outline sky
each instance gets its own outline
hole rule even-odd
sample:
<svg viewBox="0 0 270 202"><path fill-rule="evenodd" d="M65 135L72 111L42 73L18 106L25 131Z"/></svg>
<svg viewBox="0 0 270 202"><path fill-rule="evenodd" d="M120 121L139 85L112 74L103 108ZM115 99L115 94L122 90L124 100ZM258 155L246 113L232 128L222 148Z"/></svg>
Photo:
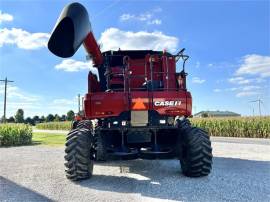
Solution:
<svg viewBox="0 0 270 202"><path fill-rule="evenodd" d="M182 48L186 48L186 53L191 57L185 66L188 76L187 86L193 97L193 113L205 110L228 110L244 115L259 115L258 103L250 101L262 99L262 115L270 115L270 1L202 1L127 1L116 0L114 1L78 1L87 8L95 37L102 47L102 51L124 49L141 49L166 50L174 54ZM7 77L15 82L8 84L7 109L7 117L13 116L19 107L24 109L25 117L37 115L64 114L71 109L77 112L77 94L84 95L87 90L87 75L89 70L96 71L91 65L91 61L86 61L86 53L82 47L72 58L65 59L54 56L47 48L47 41L58 17L63 7L72 1L12 0L0 0L0 79ZM3 115L4 85L0 82L0 114ZM181 62L177 62L177 71L181 71Z"/></svg>

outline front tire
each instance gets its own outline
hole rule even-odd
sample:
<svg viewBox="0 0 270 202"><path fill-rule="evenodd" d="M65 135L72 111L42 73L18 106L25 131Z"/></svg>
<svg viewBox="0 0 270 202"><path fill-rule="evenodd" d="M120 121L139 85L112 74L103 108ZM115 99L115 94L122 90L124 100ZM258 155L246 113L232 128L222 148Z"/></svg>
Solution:
<svg viewBox="0 0 270 202"><path fill-rule="evenodd" d="M180 162L183 174L189 177L196 177L207 176L211 172L212 166L212 151L211 142L207 133L203 130L199 128L192 127L187 120L183 120L181 124L186 127L180 128L180 145L181 149L180 156Z"/></svg>
<svg viewBox="0 0 270 202"><path fill-rule="evenodd" d="M93 153L93 136L91 130L87 128L76 128L69 133L66 139L65 159L66 175L68 179L75 181L86 179L90 178L92 176L93 168L93 158L94 160Z"/></svg>
<svg viewBox="0 0 270 202"><path fill-rule="evenodd" d="M99 128L96 128L95 133L95 150L96 154L95 156L97 161L102 161L100 162L104 161L103 162L107 160L107 156L106 145L104 138L105 138L104 136L104 132L100 131Z"/></svg>

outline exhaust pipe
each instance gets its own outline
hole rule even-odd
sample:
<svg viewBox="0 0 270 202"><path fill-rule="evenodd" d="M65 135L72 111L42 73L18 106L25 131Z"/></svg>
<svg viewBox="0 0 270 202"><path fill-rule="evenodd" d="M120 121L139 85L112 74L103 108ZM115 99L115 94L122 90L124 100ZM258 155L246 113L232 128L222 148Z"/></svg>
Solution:
<svg viewBox="0 0 270 202"><path fill-rule="evenodd" d="M103 62L103 57L101 53L100 49L94 37L89 19L88 13L84 6L78 3L72 3L66 6L65 6L61 13L53 30L50 38L48 42L48 49L55 55L63 58L67 58L73 56L81 45L83 44L88 54L92 57L94 65L97 66L101 65Z"/></svg>

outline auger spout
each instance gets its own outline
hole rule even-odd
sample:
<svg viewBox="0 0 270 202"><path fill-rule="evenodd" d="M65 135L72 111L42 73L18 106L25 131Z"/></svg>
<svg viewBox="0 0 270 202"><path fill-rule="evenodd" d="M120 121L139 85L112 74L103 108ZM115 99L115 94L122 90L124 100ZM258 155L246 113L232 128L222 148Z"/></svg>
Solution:
<svg viewBox="0 0 270 202"><path fill-rule="evenodd" d="M92 57L94 66L100 66L103 62L103 57L100 50L99 46L93 34L91 26L89 19L88 13L84 6L78 3L72 3L66 6L65 6L60 15L53 30L50 38L48 42L48 47L51 52L57 56L64 58L67 58L73 56L81 45L83 44L88 54Z"/></svg>

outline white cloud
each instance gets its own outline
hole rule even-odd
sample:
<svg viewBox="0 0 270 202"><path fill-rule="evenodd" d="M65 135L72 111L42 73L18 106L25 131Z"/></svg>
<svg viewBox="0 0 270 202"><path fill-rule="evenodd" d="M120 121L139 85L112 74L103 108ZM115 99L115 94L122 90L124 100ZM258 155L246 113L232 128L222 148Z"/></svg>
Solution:
<svg viewBox="0 0 270 202"><path fill-rule="evenodd" d="M7 117L12 116L15 114L18 109L22 108L25 112L25 116L29 116L29 113L34 114L42 109L43 106L41 104L42 97L38 95L36 95L26 92L13 84L12 85L8 85L7 90ZM4 94L4 85L0 85L0 97L2 98ZM0 114L4 114L1 106L0 110ZM0 105L2 106L3 101L1 98L0 103L1 101Z"/></svg>
<svg viewBox="0 0 270 202"><path fill-rule="evenodd" d="M233 77L227 80L230 82L230 83L242 85L243 84L258 83L266 82L265 81L265 80L261 78L247 78L249 79L242 77Z"/></svg>
<svg viewBox="0 0 270 202"><path fill-rule="evenodd" d="M237 92L236 97L247 97L257 95L261 94L260 93L255 91L243 91L238 93Z"/></svg>
<svg viewBox="0 0 270 202"><path fill-rule="evenodd" d="M135 17L135 16L130 14L124 13L126 14L122 14L120 17L121 22L122 21L126 21L132 19L136 18Z"/></svg>
<svg viewBox="0 0 270 202"><path fill-rule="evenodd" d="M245 86L241 89L244 91L257 90L262 88L259 86L251 85L249 86Z"/></svg>
<svg viewBox="0 0 270 202"><path fill-rule="evenodd" d="M247 55L242 58L243 60L243 61L240 67L236 72L236 75L247 75L245 74L252 75L258 75L262 77L270 77L270 56L265 56L254 54L250 55Z"/></svg>
<svg viewBox="0 0 270 202"><path fill-rule="evenodd" d="M222 91L221 89L214 89L213 91L216 93L218 93Z"/></svg>
<svg viewBox="0 0 270 202"><path fill-rule="evenodd" d="M240 89L239 87L231 87L233 88L228 88L224 90L226 91L236 91Z"/></svg>
<svg viewBox="0 0 270 202"><path fill-rule="evenodd" d="M216 62L208 63L207 66L208 67L212 69L230 69L235 68L236 65L232 63L228 62L227 62L221 61L223 62Z"/></svg>
<svg viewBox="0 0 270 202"><path fill-rule="evenodd" d="M73 105L75 103L74 100L62 99L56 99L54 100L53 100L52 104L55 105L63 105L61 106L66 105Z"/></svg>
<svg viewBox="0 0 270 202"><path fill-rule="evenodd" d="M51 112L49 113L56 114L65 114L70 110L74 110L72 111L77 112L78 98L76 97L72 97L74 98L58 98L48 102L47 103L46 107L48 111L45 113Z"/></svg>
<svg viewBox="0 0 270 202"><path fill-rule="evenodd" d="M237 97L248 97L256 95L260 95L261 94L260 89L263 89L260 86L256 85L251 85L247 86L243 86L238 88L237 90L241 91L237 93L236 96Z"/></svg>
<svg viewBox="0 0 270 202"><path fill-rule="evenodd" d="M129 14L130 13L125 13L120 16L120 21L127 21L132 20L143 21L147 21L147 22L152 19L153 15L149 13L145 13L137 15Z"/></svg>
<svg viewBox="0 0 270 202"><path fill-rule="evenodd" d="M236 97L246 97L251 96L258 95L262 94L263 88L261 86L257 85L243 85L239 87L235 87L229 88L224 89L224 91L229 92L236 92Z"/></svg>
<svg viewBox="0 0 270 202"><path fill-rule="evenodd" d="M16 112L19 108L23 109L25 113L25 117L37 115L48 115L49 113L54 114L66 114L70 110L77 110L77 97L73 97L69 99L67 98L61 98L47 99L45 100L42 96L33 94L25 91L13 84L8 86L7 91L7 117L14 116ZM0 106L4 106L3 105L4 85L0 84ZM0 107L0 115L2 116L4 108Z"/></svg>
<svg viewBox="0 0 270 202"><path fill-rule="evenodd" d="M154 13L158 12L162 12L162 8L161 7L157 7L153 9L152 8L152 12L156 12Z"/></svg>
<svg viewBox="0 0 270 202"><path fill-rule="evenodd" d="M10 29L4 28L2 29L0 29L0 47L3 47L1 46L9 44L12 45L16 45L18 48L31 50L36 49L42 48L47 46L47 42L49 38L50 34L46 33L31 33L21 29L14 28Z"/></svg>
<svg viewBox="0 0 270 202"><path fill-rule="evenodd" d="M24 118L31 116L40 115L46 115L40 111L45 108L41 104L37 102L33 103L28 102L12 101L8 101L7 104L7 115L6 113L7 118L14 116L12 117L14 117L18 109L23 109L24 113ZM2 117L3 114L3 111L1 107L0 109L0 113ZM0 102L0 106L3 106L3 102Z"/></svg>
<svg viewBox="0 0 270 202"><path fill-rule="evenodd" d="M162 21L159 19L153 19L155 20L148 21L147 24L152 25L158 25L162 24Z"/></svg>
<svg viewBox="0 0 270 202"><path fill-rule="evenodd" d="M127 31L123 31L116 28L109 28L102 33L99 42L102 43L102 47L103 51L108 50L118 50L119 48L125 50L161 50L166 49L172 52L176 51L177 46L179 41L177 37L171 36L166 35L161 32L151 32L141 31L137 32Z"/></svg>
<svg viewBox="0 0 270 202"><path fill-rule="evenodd" d="M231 83L238 84L247 84L251 82L251 81L242 77L234 77L232 79L231 77L228 81Z"/></svg>
<svg viewBox="0 0 270 202"><path fill-rule="evenodd" d="M217 93L220 92L225 92L223 93L229 92L234 93L236 97L240 98L243 97L254 97L267 95L269 91L269 82L268 78L270 77L270 56L264 56L256 54L252 55L247 55L242 57L242 61L239 65L224 62L220 63L209 63L207 67L212 67L216 68L217 67L221 68L228 67L232 67L236 69L233 77L227 79L227 81L233 85L232 87L220 89L218 88L212 90ZM220 83L219 81L216 83Z"/></svg>
<svg viewBox="0 0 270 202"><path fill-rule="evenodd" d="M70 110L74 110L77 106L78 99L77 97L75 98L76 97L68 99L64 98L61 98L55 99L50 102L48 102L47 106L48 110L54 113L54 114L56 113L60 114L64 114L68 111Z"/></svg>
<svg viewBox="0 0 270 202"><path fill-rule="evenodd" d="M264 87L257 85L242 85L238 87L234 87L222 89L216 89L212 90L216 93L223 92L235 92L236 97L248 97L252 96L259 95L263 94L263 91L268 88L268 86L264 86Z"/></svg>
<svg viewBox="0 0 270 202"><path fill-rule="evenodd" d="M79 61L72 59L63 59L61 63L56 65L55 68L59 70L62 70L68 72L77 72L83 70L90 70L95 73L97 72L97 69L93 67L92 62L90 61L85 62Z"/></svg>
<svg viewBox="0 0 270 202"><path fill-rule="evenodd" d="M3 13L0 9L0 24L5 21L9 22L12 21L13 21L13 16L7 13Z"/></svg>
<svg viewBox="0 0 270 202"><path fill-rule="evenodd" d="M197 61L195 67L195 68L199 68L200 66L200 62Z"/></svg>
<svg viewBox="0 0 270 202"><path fill-rule="evenodd" d="M25 92L16 86L8 86L7 89L7 98L9 98L17 101L24 102L35 102L39 100L40 98L39 96L33 95ZM4 85L0 85L0 95L4 95Z"/></svg>
<svg viewBox="0 0 270 202"><path fill-rule="evenodd" d="M194 83L201 84L205 82L207 80L201 79L198 77L193 77L192 79L192 83Z"/></svg>
<svg viewBox="0 0 270 202"><path fill-rule="evenodd" d="M22 102L14 100L11 100L7 102L7 117L14 116L16 112L20 108L24 110L25 117L34 116L36 115L41 116L43 115L46 116L49 114L57 114L62 115L60 114L65 114L70 110L76 111L77 107L77 105L76 100L72 103L67 102L66 104L62 103L54 103L54 101L46 100L46 102L38 101L40 102ZM0 114L3 114L2 108L0 108ZM0 105L3 106L3 102L1 101L0 100Z"/></svg>
<svg viewBox="0 0 270 202"><path fill-rule="evenodd" d="M151 10L137 15L128 13L125 13L123 14L119 17L120 21L124 22L129 21L133 21L146 22L146 24L151 25L158 25L162 24L162 21L156 17L155 18L155 13L161 12L163 10L160 8L156 8Z"/></svg>

